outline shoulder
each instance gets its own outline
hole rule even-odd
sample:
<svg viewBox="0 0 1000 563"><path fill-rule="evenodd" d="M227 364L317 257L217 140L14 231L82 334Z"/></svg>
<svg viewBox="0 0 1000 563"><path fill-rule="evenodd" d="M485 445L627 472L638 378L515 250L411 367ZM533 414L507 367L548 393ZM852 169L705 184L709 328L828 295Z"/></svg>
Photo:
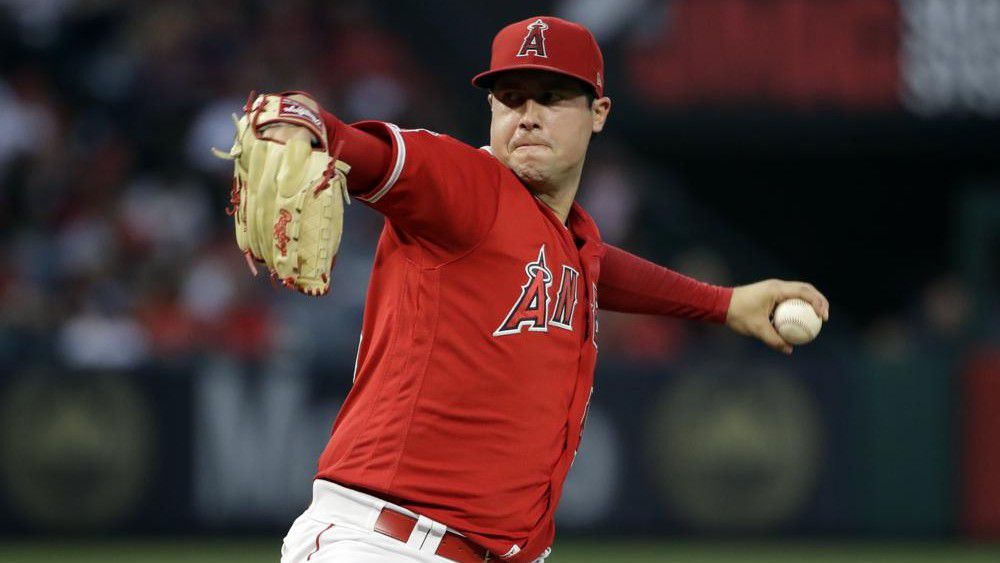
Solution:
<svg viewBox="0 0 1000 563"><path fill-rule="evenodd" d="M389 140L394 146L401 144L415 148L426 146L438 149L447 148L452 148L464 151L483 159L495 161L497 165L502 165L494 158L488 146L477 148L449 135L424 128L405 128L393 123L387 122L370 120L353 123L352 126Z"/></svg>

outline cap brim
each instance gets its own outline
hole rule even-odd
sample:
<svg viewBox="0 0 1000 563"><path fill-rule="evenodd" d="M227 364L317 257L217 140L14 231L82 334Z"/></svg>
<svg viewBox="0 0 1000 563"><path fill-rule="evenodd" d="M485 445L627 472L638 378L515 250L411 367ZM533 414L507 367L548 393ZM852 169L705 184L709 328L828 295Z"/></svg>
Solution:
<svg viewBox="0 0 1000 563"><path fill-rule="evenodd" d="M519 64L491 70L480 73L473 77L471 83L475 86L486 89L490 89L498 76L503 73L518 70L539 70L546 71L576 79L591 89L596 96L597 94L597 88L587 79L577 74L567 72L561 69L545 65L531 64Z"/></svg>

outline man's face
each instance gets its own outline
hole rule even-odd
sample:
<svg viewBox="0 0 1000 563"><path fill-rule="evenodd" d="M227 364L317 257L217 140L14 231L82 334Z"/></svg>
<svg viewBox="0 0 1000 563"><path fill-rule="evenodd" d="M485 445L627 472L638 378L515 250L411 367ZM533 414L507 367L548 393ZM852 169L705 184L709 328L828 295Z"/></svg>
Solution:
<svg viewBox="0 0 1000 563"><path fill-rule="evenodd" d="M610 99L602 98L590 103L582 82L550 72L535 70L515 70L500 75L495 82L489 99L492 113L491 128L491 147L495 156L515 172L525 183L541 192L558 188L581 169L591 135L601 130L610 107Z"/></svg>

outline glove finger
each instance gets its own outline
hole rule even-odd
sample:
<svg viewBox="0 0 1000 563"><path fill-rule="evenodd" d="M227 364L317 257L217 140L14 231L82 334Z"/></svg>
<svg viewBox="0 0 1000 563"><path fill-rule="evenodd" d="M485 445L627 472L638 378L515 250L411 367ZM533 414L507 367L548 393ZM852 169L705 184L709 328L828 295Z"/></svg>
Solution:
<svg viewBox="0 0 1000 563"><path fill-rule="evenodd" d="M282 157L282 145L270 142L259 143L265 146L266 153L260 179L258 215L259 219L258 237L263 251L263 256L269 268L274 269L274 262L273 257L275 249L274 231L277 219L276 190L276 183L277 173Z"/></svg>
<svg viewBox="0 0 1000 563"><path fill-rule="evenodd" d="M260 210L261 196L260 192L261 178L265 163L267 148L265 142L260 142L250 138L244 146L247 174L246 201L246 211L245 218L247 231L246 237L251 251L256 258L263 259L262 245L259 239L260 223Z"/></svg>
<svg viewBox="0 0 1000 563"><path fill-rule="evenodd" d="M299 270L296 282L297 288L310 295L321 295L328 291L333 260L336 255L342 232L343 206L339 194L328 189L317 192L308 191L302 201L302 213L300 221L299 237L296 245L297 261Z"/></svg>
<svg viewBox="0 0 1000 563"><path fill-rule="evenodd" d="M310 143L300 137L293 137L285 145L281 162L277 174L277 185L278 195L283 198L290 198L297 194L303 188L302 183L308 170L307 164L312 152Z"/></svg>
<svg viewBox="0 0 1000 563"><path fill-rule="evenodd" d="M247 168L249 161L244 151L248 151L252 144L253 136L248 139L247 135L249 130L249 119L247 115L244 115L235 122L237 130L235 137L233 147L231 151L236 158L237 170L245 176L248 172ZM233 118L237 119L234 113Z"/></svg>
<svg viewBox="0 0 1000 563"><path fill-rule="evenodd" d="M256 235L257 219L256 213L257 205L257 187L260 183L260 173L263 168L262 155L258 153L258 144L252 140L243 145L243 156L241 160L246 168L246 175L247 183L244 202L246 206L244 217L246 224L246 240L251 252L255 257L260 258L260 247L257 243Z"/></svg>
<svg viewBox="0 0 1000 563"><path fill-rule="evenodd" d="M238 203L234 204L234 211L233 215L236 234L237 245L242 252L246 252L250 250L247 233L248 233L245 219L247 206L247 197L246 180L245 175L237 173L234 178L234 184L233 188L236 198L238 198Z"/></svg>

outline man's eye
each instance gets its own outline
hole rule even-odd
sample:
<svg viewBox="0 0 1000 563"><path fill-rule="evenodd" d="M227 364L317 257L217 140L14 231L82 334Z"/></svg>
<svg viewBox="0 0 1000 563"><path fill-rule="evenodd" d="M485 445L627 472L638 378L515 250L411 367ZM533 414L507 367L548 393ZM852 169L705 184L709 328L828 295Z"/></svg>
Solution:
<svg viewBox="0 0 1000 563"><path fill-rule="evenodd" d="M497 94L497 98L505 105L512 107L516 107L522 104L524 100L523 96L521 94L513 92L501 92Z"/></svg>

